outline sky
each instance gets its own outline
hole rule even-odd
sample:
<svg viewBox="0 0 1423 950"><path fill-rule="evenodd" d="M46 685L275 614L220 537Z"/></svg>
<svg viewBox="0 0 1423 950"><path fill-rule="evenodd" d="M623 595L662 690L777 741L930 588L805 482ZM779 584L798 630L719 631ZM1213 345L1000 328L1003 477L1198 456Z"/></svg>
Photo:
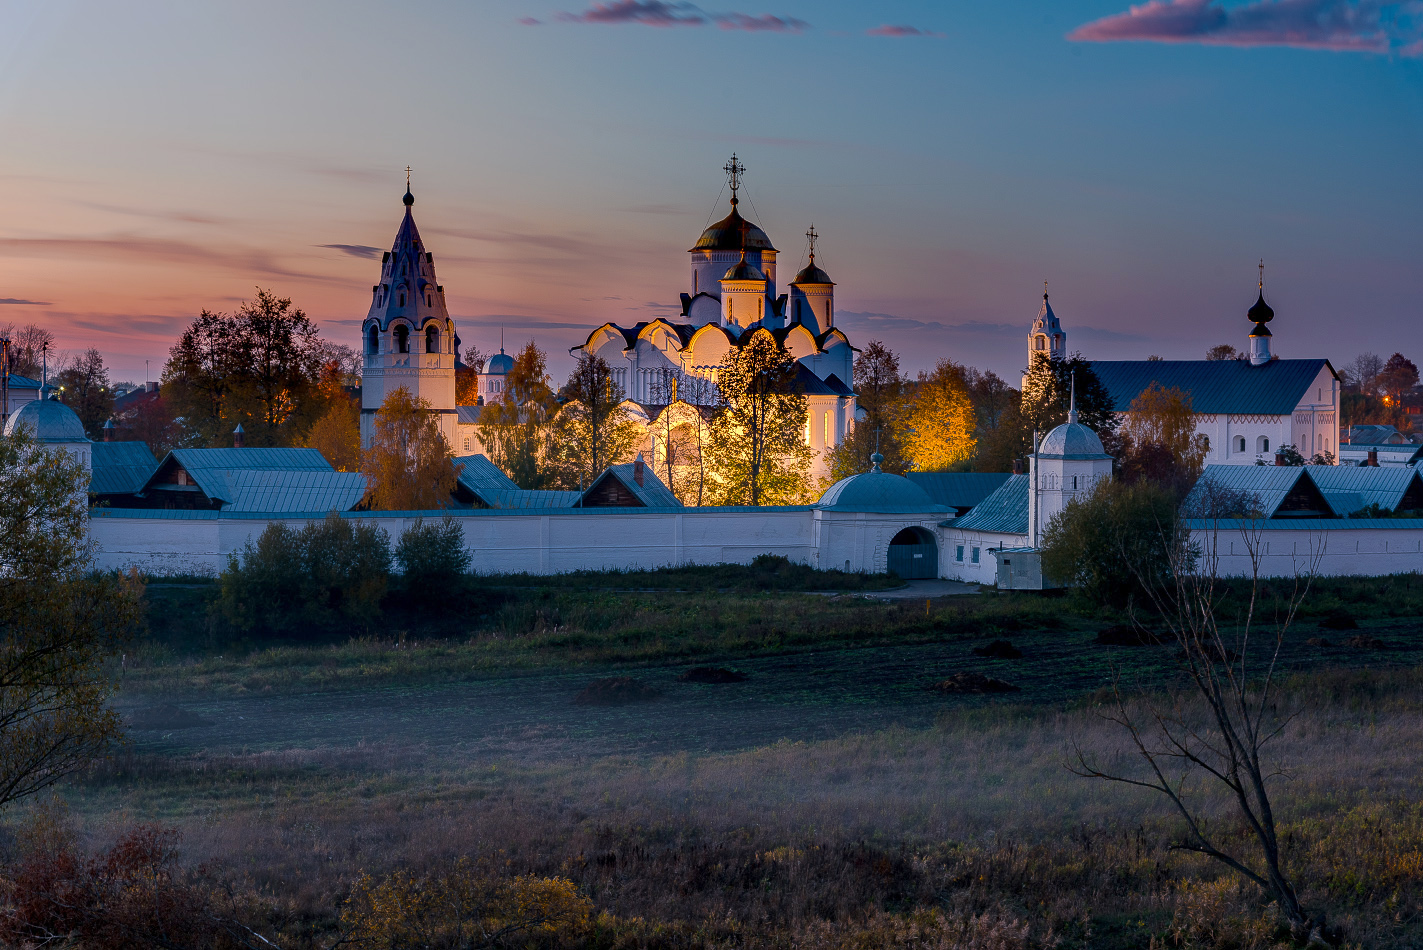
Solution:
<svg viewBox="0 0 1423 950"><path fill-rule="evenodd" d="M0 324L42 323L68 351L99 347L119 380L157 379L173 340L200 310L231 311L261 287L293 299L332 340L356 346L383 250L394 240L409 164L418 222L464 344L487 350L538 340L560 380L573 363L567 351L597 325L673 317L690 280L686 249L727 208L722 167L734 150L746 167L743 209L777 244L783 283L804 261L807 226L820 232L818 260L836 282L837 322L857 345L882 338L912 373L947 358L1016 378L1026 361L1025 336L1047 286L1071 348L1091 358L1197 358L1217 342L1244 347L1262 257L1276 353L1347 363L1362 350L1423 355L1423 0L1149 0L854 2L847 0L472 0L437 2L0 0Z"/></svg>

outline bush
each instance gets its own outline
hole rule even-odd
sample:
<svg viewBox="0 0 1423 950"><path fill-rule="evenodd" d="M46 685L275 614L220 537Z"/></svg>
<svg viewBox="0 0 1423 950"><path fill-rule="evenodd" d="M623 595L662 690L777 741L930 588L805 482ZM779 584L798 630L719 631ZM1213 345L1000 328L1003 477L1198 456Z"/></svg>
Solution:
<svg viewBox="0 0 1423 950"><path fill-rule="evenodd" d="M385 531L374 525L341 518L333 512L324 521L312 523L297 531L282 523L271 524L254 543L249 539L238 556L234 555L220 578L221 592L217 609L222 619L236 631L264 635L313 635L351 624L365 629L379 614L381 600L386 592L391 563L390 545Z"/></svg>
<svg viewBox="0 0 1423 950"><path fill-rule="evenodd" d="M472 554L464 545L463 530L457 521L447 517L437 522L427 523L421 518L402 533L394 552L394 558L405 578L449 582L468 574L472 563Z"/></svg>

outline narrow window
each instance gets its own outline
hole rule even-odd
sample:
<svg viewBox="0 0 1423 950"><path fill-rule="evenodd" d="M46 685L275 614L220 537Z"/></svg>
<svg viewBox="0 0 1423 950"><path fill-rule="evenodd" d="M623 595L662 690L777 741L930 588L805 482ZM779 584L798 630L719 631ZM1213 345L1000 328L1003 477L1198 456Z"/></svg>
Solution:
<svg viewBox="0 0 1423 950"><path fill-rule="evenodd" d="M1246 442L1244 436L1238 436L1235 441L1236 443L1236 451L1243 454L1246 450Z"/></svg>
<svg viewBox="0 0 1423 950"><path fill-rule="evenodd" d="M971 550L971 563L977 564L980 563L980 547L973 547Z"/></svg>
<svg viewBox="0 0 1423 950"><path fill-rule="evenodd" d="M403 308L405 305L405 295L402 291L399 297L399 307Z"/></svg>
<svg viewBox="0 0 1423 950"><path fill-rule="evenodd" d="M694 270L694 297L699 291L699 271Z"/></svg>
<svg viewBox="0 0 1423 950"><path fill-rule="evenodd" d="M1073 475L1072 482L1072 487L1074 491L1078 489L1078 477Z"/></svg>
<svg viewBox="0 0 1423 950"><path fill-rule="evenodd" d="M812 444L812 437L811 418L808 412L806 419L805 430L805 440L808 445Z"/></svg>
<svg viewBox="0 0 1423 950"><path fill-rule="evenodd" d="M1259 451L1263 453L1270 451L1270 443L1268 437L1261 436L1259 439Z"/></svg>
<svg viewBox="0 0 1423 950"><path fill-rule="evenodd" d="M396 325L394 332L394 336L397 353L409 353L409 328L403 325Z"/></svg>
<svg viewBox="0 0 1423 950"><path fill-rule="evenodd" d="M367 330L366 345L366 351L367 355L377 355L379 348L379 338L377 326L373 325Z"/></svg>
<svg viewBox="0 0 1423 950"><path fill-rule="evenodd" d="M434 326L429 326L426 332L426 353L440 353L440 337L438 328Z"/></svg>
<svg viewBox="0 0 1423 950"><path fill-rule="evenodd" d="M964 546L959 544L956 548L956 561L961 563L964 559Z"/></svg>
<svg viewBox="0 0 1423 950"><path fill-rule="evenodd" d="M827 299L824 306L826 325L827 329L832 325L831 302Z"/></svg>
<svg viewBox="0 0 1423 950"><path fill-rule="evenodd" d="M471 448L471 441L469 437L465 437L463 440L463 447L465 452L469 452Z"/></svg>
<svg viewBox="0 0 1423 950"><path fill-rule="evenodd" d="M824 443L826 447L831 447L833 439L832 429L833 421L833 413L827 412L824 419Z"/></svg>

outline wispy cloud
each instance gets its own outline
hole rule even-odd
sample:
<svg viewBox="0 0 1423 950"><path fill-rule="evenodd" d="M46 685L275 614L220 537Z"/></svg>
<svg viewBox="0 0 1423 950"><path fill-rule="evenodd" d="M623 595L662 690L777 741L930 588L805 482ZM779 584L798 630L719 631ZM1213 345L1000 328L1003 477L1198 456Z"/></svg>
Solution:
<svg viewBox="0 0 1423 950"><path fill-rule="evenodd" d="M315 247L337 250L354 257L366 259L373 259L382 253L380 248L363 245L339 244L322 244Z"/></svg>
<svg viewBox="0 0 1423 950"><path fill-rule="evenodd" d="M1068 35L1069 40L1090 42L1143 41L1239 46L1281 46L1339 51L1389 53L1411 56L1423 55L1423 3L1418 0L1256 0L1228 9L1217 0L1152 0L1128 10L1081 26Z"/></svg>
<svg viewBox="0 0 1423 950"><path fill-rule="evenodd" d="M0 298L0 305L17 305L40 306L51 306L50 302L44 302L18 298Z"/></svg>
<svg viewBox="0 0 1423 950"><path fill-rule="evenodd" d="M188 223L210 225L224 224L228 220L216 216L194 212L168 211L129 207L80 200L79 205L114 214Z"/></svg>
<svg viewBox="0 0 1423 950"><path fill-rule="evenodd" d="M344 282L343 278L297 271L281 266L269 252L242 248L222 248L184 241L153 239L131 234L102 238L47 237L43 238L0 238L0 257L58 259L113 260L135 261L150 264L188 264L213 266L256 277L299 279L303 280Z"/></svg>
<svg viewBox="0 0 1423 950"><path fill-rule="evenodd" d="M810 24L797 18L763 14L756 15L739 12L708 12L692 3L679 0L611 0L595 3L580 13L566 12L557 14L556 19L562 22L606 24L632 23L660 27L716 25L725 30L798 33L810 28ZM528 25L537 25L538 21L527 18L520 21Z"/></svg>
<svg viewBox="0 0 1423 950"><path fill-rule="evenodd" d="M941 37L945 34L909 25L884 24L867 31L867 35L883 37Z"/></svg>

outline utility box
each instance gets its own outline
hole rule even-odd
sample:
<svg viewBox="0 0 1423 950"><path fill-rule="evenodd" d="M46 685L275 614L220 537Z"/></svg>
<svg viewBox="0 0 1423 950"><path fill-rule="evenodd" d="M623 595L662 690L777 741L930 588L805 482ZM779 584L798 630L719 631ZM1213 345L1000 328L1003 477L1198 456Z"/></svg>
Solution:
<svg viewBox="0 0 1423 950"><path fill-rule="evenodd" d="M997 559L996 587L1000 590L1039 590L1050 589L1056 586L1044 577L1041 566L1041 552L1034 548L995 549L993 553Z"/></svg>

